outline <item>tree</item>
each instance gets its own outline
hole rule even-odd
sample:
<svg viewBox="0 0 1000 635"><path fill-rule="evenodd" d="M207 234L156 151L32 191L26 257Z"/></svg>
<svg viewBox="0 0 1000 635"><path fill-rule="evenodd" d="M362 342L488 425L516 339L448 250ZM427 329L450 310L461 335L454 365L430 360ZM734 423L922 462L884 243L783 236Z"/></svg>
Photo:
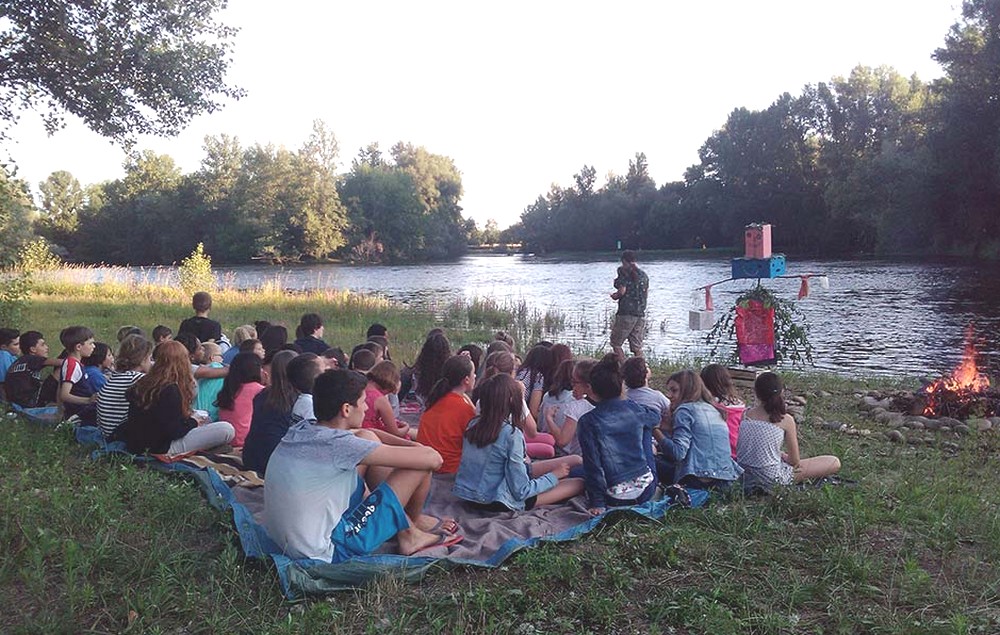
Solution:
<svg viewBox="0 0 1000 635"><path fill-rule="evenodd" d="M42 196L42 215L36 223L38 233L51 242L71 251L75 240L75 233L79 226L79 215L85 203L84 191L79 182L72 174L66 171L56 171L38 185Z"/></svg>
<svg viewBox="0 0 1000 635"><path fill-rule="evenodd" d="M79 116L93 131L128 146L138 134L175 135L198 114L213 112L221 107L221 98L239 99L244 91L226 85L224 77L230 63L231 39L237 31L218 22L215 17L226 5L226 0L44 0L0 0L0 14L4 19L0 31L0 118L0 135L4 135L24 109L41 111L47 130L52 133L63 125L63 112Z"/></svg>
<svg viewBox="0 0 1000 635"><path fill-rule="evenodd" d="M6 168L0 167L0 266L8 266L16 262L19 251L31 238L31 226L32 206L27 184L23 181L15 179L9 174Z"/></svg>

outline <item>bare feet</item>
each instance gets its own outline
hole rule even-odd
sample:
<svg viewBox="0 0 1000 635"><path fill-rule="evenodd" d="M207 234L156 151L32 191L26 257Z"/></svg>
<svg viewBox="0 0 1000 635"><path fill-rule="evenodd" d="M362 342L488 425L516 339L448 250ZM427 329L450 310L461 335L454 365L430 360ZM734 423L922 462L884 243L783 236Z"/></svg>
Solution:
<svg viewBox="0 0 1000 635"><path fill-rule="evenodd" d="M455 519L448 517L440 518L425 514L421 514L413 523L420 529L427 532L441 534L454 534L459 531L460 527Z"/></svg>
<svg viewBox="0 0 1000 635"><path fill-rule="evenodd" d="M396 536L398 541L400 554L408 556L430 547L441 546L448 546L458 541L462 536L449 536L426 532L416 527L412 527L408 529L400 532Z"/></svg>

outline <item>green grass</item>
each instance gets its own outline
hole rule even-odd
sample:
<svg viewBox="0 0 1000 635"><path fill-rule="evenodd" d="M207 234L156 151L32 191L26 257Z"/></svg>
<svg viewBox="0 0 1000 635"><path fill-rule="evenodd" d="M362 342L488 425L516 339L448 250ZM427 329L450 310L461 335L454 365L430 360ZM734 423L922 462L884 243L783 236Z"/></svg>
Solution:
<svg viewBox="0 0 1000 635"><path fill-rule="evenodd" d="M192 481L112 460L92 462L66 429L53 430L10 419L0 422L0 585L0 633L522 633L1000 633L1000 461L1000 433L955 437L959 450L889 444L877 434L862 438L801 426L803 454L835 453L842 458L845 476L859 481L859 486L783 491L769 498L718 500L705 509L672 512L661 522L615 517L582 540L523 551L495 571L469 568L433 572L419 585L384 578L362 591L290 604L283 600L272 565L243 559L229 517L209 507ZM906 382L800 374L786 376L790 389L810 395L805 420L818 416L860 427L873 427L857 410L854 392ZM99 318L109 331L133 321L149 328L166 306L106 295L77 303L54 295L35 297L31 311L60 311L45 329ZM368 317L379 314L395 331L419 333L433 323L430 317L349 302L335 305L360 317L344 320L346 332L363 328ZM218 316L296 314L310 302L294 296L235 306L236 299L217 300ZM188 313L178 298L168 307L172 321ZM678 361L657 368L656 386Z"/></svg>

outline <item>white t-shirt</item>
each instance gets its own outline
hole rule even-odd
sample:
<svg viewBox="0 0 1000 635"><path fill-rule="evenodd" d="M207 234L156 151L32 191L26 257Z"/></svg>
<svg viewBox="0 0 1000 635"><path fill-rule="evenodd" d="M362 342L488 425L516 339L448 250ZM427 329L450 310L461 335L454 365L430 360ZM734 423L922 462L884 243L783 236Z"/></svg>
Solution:
<svg viewBox="0 0 1000 635"><path fill-rule="evenodd" d="M357 465L381 444L360 438L348 430L333 429L303 421L291 426L268 460L264 491L264 526L269 536L286 555L293 558L310 558L331 561L335 552L331 535L347 508L358 483Z"/></svg>
<svg viewBox="0 0 1000 635"><path fill-rule="evenodd" d="M586 399L575 399L561 406L561 420L558 412L556 416L556 423L561 425L567 417L578 422L583 415L594 409L594 405ZM566 445L560 447L561 452L565 454L573 454L582 455L582 450L576 434L571 439Z"/></svg>
<svg viewBox="0 0 1000 635"><path fill-rule="evenodd" d="M626 398L634 402L651 408L657 411L662 417L665 412L669 412L670 402L668 398L661 392L643 385L642 387L626 389Z"/></svg>
<svg viewBox="0 0 1000 635"><path fill-rule="evenodd" d="M539 414L538 427L540 431L547 432L547 414L549 410L555 409L555 423L560 427L565 416L561 407L575 400L571 390L562 390L554 398L549 392L545 393L542 399Z"/></svg>

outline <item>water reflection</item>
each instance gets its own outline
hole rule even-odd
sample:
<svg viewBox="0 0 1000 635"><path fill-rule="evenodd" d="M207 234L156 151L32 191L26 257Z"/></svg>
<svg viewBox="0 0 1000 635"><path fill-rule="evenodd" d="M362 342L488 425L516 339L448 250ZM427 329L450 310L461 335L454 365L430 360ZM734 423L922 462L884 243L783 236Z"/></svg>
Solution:
<svg viewBox="0 0 1000 635"><path fill-rule="evenodd" d="M964 328L974 320L985 362L995 372L1000 369L1000 266L941 262L870 261L801 261L789 260L789 274L826 273L831 287L825 291L812 284L812 296L798 304L810 323L817 368L844 373L935 375L952 369L961 359ZM556 309L566 315L566 330L558 337L585 350L608 348L607 322L617 308L609 296L617 262L611 258L546 259L522 256L473 255L453 263L377 267L342 265L322 265L295 267L245 266L221 269L225 277L238 287L251 287L277 275L288 289L341 288L381 295L404 304L424 307L442 305L455 298L490 297L514 303L523 301L536 310ZM722 257L644 259L639 263L650 277L648 346L656 356L689 357L706 355L703 332L688 331L687 311L692 305L692 289L729 277L729 262ZM713 289L717 313L730 306L751 281L735 281ZM766 282L778 294L794 299L798 290L798 278Z"/></svg>

